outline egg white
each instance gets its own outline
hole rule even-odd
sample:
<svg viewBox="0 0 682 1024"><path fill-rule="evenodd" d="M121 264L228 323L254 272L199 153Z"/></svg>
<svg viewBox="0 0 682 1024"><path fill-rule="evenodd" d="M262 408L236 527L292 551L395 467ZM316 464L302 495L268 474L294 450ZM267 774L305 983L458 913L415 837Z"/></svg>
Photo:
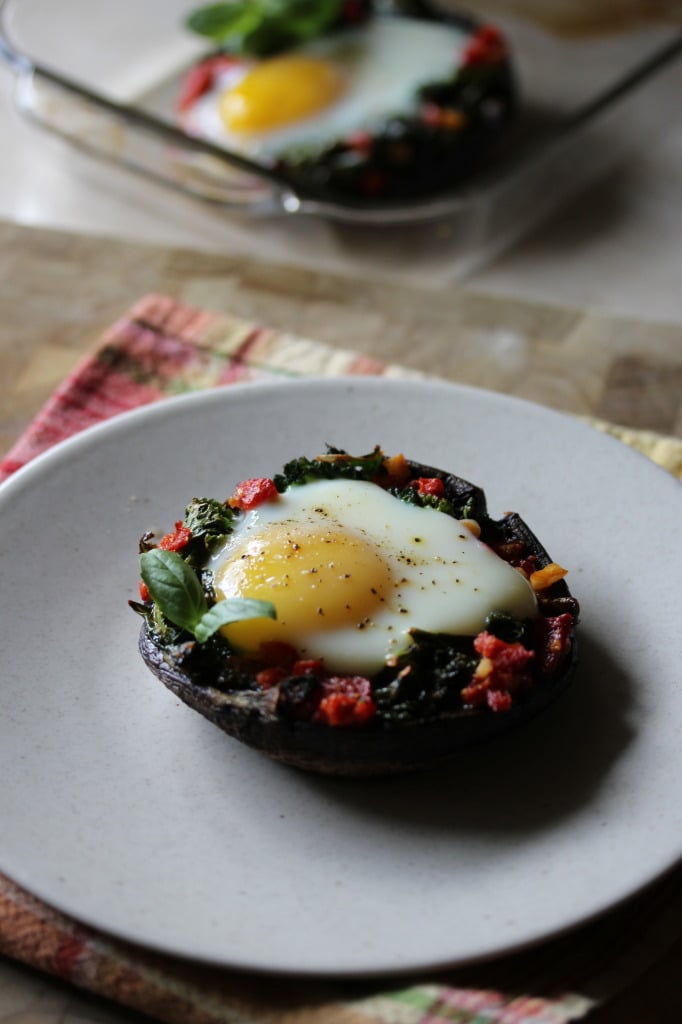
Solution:
<svg viewBox="0 0 682 1024"><path fill-rule="evenodd" d="M461 60L469 35L455 26L423 22L401 17L375 18L368 26L315 39L288 52L327 60L341 67L347 80L347 88L337 101L313 115L275 130L258 134L229 132L220 115L219 100L224 91L235 86L255 64L252 60L228 69L210 91L201 96L183 117L183 125L188 132L250 156L275 157L290 149L322 148L356 131L373 131L389 116L413 113L417 107L416 93L420 86L434 80L448 80Z"/></svg>
<svg viewBox="0 0 682 1024"><path fill-rule="evenodd" d="M311 602L323 605L319 615L312 614L304 627L283 638L298 650L300 657L322 658L330 671L370 675L380 670L387 659L409 647L411 629L472 636L484 629L486 616L494 609L522 618L534 618L537 613L536 599L529 582L456 520L433 509L409 505L370 483L360 481L332 480L291 487L280 496L243 515L230 538L211 556L207 566L215 575L218 597L238 595L219 591L221 573L232 560L242 557L249 546L254 551L276 525L285 523L292 536L341 530L347 538L361 538L390 569L390 583L366 617L343 627L328 627L325 622L323 589ZM293 587L310 587L310 566L303 561L292 567ZM342 556L336 568L340 582L344 569ZM329 576L328 586L340 586ZM370 575L365 582L371 588L373 581ZM276 588L271 597L277 607ZM242 592L238 596L257 596Z"/></svg>

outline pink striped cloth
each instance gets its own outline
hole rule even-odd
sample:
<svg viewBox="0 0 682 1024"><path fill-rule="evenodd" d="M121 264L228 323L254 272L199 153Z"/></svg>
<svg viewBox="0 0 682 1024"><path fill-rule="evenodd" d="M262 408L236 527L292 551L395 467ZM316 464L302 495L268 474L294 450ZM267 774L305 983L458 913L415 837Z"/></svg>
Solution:
<svg viewBox="0 0 682 1024"><path fill-rule="evenodd" d="M0 464L0 480L8 476L44 450L75 433L119 413L190 390L261 378L307 375L315 373L360 374L398 373L380 362L352 352L343 352L242 320L186 306L162 295L150 295L141 300L105 334L99 345L56 390L25 433Z"/></svg>

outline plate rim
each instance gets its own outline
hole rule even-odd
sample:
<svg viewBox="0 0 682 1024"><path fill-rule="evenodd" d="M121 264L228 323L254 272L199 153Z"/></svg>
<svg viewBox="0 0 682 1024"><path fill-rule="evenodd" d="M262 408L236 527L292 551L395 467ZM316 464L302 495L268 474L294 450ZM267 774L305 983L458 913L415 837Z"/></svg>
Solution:
<svg viewBox="0 0 682 1024"><path fill-rule="evenodd" d="M430 376L389 377L382 375L352 375L342 376L311 375L296 377L277 377L234 382L163 397L119 413L79 430L36 455L0 483L0 496L4 496L16 481L23 482L32 473L44 471L43 466L69 456L72 448L91 443L91 439L125 430L137 420L172 415L176 409L226 400L237 400L250 394L286 388L349 390L380 387L401 390L423 389L468 394L474 398L552 418L557 422L568 423L586 435L600 438L615 451L627 452L656 473L679 483L671 472L655 462L644 453L590 422L584 415L557 409L523 397L478 386Z"/></svg>

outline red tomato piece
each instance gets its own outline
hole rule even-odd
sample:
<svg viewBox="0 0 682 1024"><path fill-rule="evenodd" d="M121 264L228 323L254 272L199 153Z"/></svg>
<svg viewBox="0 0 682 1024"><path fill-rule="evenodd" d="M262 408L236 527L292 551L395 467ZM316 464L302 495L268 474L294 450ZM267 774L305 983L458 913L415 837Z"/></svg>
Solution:
<svg viewBox="0 0 682 1024"><path fill-rule="evenodd" d="M191 531L187 528L183 526L182 521L175 522L175 530L165 535L159 543L158 547L164 550L176 552L181 550L188 544L192 537Z"/></svg>
<svg viewBox="0 0 682 1024"><path fill-rule="evenodd" d="M439 498L443 497L445 489L443 481L439 478L427 478L421 477L411 482L415 486L419 494L433 496Z"/></svg>
<svg viewBox="0 0 682 1024"><path fill-rule="evenodd" d="M507 53L507 45L504 37L500 31L493 26L482 26L472 38L465 49L462 60L465 66L497 63L504 59Z"/></svg>
<svg viewBox="0 0 682 1024"><path fill-rule="evenodd" d="M320 702L314 720L333 726L353 726L362 725L371 720L376 714L376 706L371 695L371 685L368 679L358 676L339 677L335 676L324 680L322 684L325 695Z"/></svg>
<svg viewBox="0 0 682 1024"><path fill-rule="evenodd" d="M476 35L478 39L490 45L502 46L506 45L505 39L500 29L492 25L483 25L478 31Z"/></svg>
<svg viewBox="0 0 682 1024"><path fill-rule="evenodd" d="M534 651L526 649L520 642L508 643L488 632L483 632L474 639L474 648L483 658L487 658L493 663L493 670L489 678L490 682L489 689L505 689L513 690L526 681L530 663L534 658Z"/></svg>
<svg viewBox="0 0 682 1024"><path fill-rule="evenodd" d="M343 693L333 693L321 700L315 719L328 725L337 727L361 725L370 720L376 714L376 707L371 699L362 700Z"/></svg>
<svg viewBox="0 0 682 1024"><path fill-rule="evenodd" d="M474 648L484 661L487 670L480 678L475 674L470 684L460 692L464 704L476 706L485 701L493 711L507 710L512 705L512 694L531 683L530 664L535 656L535 652L526 648L520 642L508 643L486 631L479 634L474 641Z"/></svg>
<svg viewBox="0 0 682 1024"><path fill-rule="evenodd" d="M294 663L291 674L297 676L309 674L320 675L323 670L323 663L321 659L306 659L302 660L298 660Z"/></svg>
<svg viewBox="0 0 682 1024"><path fill-rule="evenodd" d="M363 154L367 155L371 152L373 141L373 137L368 131L357 131L350 134L346 140L347 145L352 149Z"/></svg>
<svg viewBox="0 0 682 1024"><path fill-rule="evenodd" d="M262 689L266 690L270 689L286 677L287 673L285 668L274 666L260 671L256 674L256 681L258 686Z"/></svg>
<svg viewBox="0 0 682 1024"><path fill-rule="evenodd" d="M512 696L508 691L494 690L488 689L486 693L486 698L488 706L494 711L505 711L510 709L512 705Z"/></svg>
<svg viewBox="0 0 682 1024"><path fill-rule="evenodd" d="M257 507L267 501L277 498L279 493L272 479L268 478L251 478L238 484L233 494L227 503L231 508L236 508L247 511Z"/></svg>
<svg viewBox="0 0 682 1024"><path fill-rule="evenodd" d="M139 595L141 600L146 603L150 601L151 597L149 590L146 584L143 580L140 580L139 585Z"/></svg>
<svg viewBox="0 0 682 1024"><path fill-rule="evenodd" d="M221 71L235 63L234 59L224 55L219 55L207 59L191 68L184 78L176 104L177 111L181 113L187 111L198 99L212 88L215 80Z"/></svg>

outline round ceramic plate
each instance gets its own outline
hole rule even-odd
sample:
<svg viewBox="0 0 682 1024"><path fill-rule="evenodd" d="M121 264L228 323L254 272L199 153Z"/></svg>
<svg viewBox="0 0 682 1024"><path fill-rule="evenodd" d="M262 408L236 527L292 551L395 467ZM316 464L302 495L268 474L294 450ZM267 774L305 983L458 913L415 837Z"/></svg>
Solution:
<svg viewBox="0 0 682 1024"><path fill-rule="evenodd" d="M309 973L366 974L458 964L520 948L580 923L639 889L675 862L681 851L680 799L682 705L679 699L680 501L677 481L621 444L559 414L505 397L444 384L361 379L242 386L171 400L121 417L75 438L35 461L0 489L0 616L3 654L0 730L0 868L18 883L84 922L155 949L231 966ZM262 758L184 706L147 671L137 654L139 620L126 605L137 589L137 540L147 528L168 529L192 495L225 496L245 476L273 474L288 458L322 451L326 442L357 452L382 447L452 471L485 487L493 516L513 508L525 518L557 560L570 569L570 586L582 604L581 664L570 691L526 728L435 771L406 778L360 781L313 777Z"/></svg>

